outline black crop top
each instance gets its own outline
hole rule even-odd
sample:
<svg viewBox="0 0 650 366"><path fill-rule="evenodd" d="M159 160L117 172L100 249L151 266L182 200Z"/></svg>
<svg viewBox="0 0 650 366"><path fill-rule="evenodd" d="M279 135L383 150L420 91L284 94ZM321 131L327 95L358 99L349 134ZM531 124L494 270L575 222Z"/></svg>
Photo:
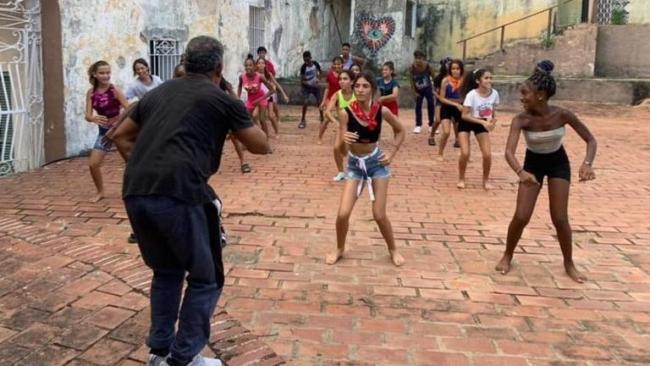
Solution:
<svg viewBox="0 0 650 366"><path fill-rule="evenodd" d="M375 117L377 123L377 127L373 130L369 130L368 127L361 125L349 107L345 109L348 115L347 132L356 132L359 136L357 143L374 143L378 141L381 134L382 116L382 109L380 108Z"/></svg>

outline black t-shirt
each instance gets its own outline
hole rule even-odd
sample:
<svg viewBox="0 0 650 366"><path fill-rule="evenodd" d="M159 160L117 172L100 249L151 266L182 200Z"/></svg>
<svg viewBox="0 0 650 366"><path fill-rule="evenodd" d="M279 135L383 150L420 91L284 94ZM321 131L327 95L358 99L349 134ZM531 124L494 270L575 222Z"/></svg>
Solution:
<svg viewBox="0 0 650 366"><path fill-rule="evenodd" d="M209 176L217 172L226 135L231 130L239 130L253 126L246 108L243 103L229 96L204 75L189 74L184 78L170 80L146 94L129 115L140 128L139 135L127 164L124 176L123 197L139 195L158 195L174 197L190 204L203 204L214 200L215 195L208 183Z"/></svg>

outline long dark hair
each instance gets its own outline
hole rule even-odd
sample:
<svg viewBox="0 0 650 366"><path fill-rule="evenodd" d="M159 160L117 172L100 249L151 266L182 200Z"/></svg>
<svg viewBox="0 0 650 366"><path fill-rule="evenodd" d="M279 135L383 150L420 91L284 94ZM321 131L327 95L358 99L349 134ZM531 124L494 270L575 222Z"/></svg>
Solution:
<svg viewBox="0 0 650 366"><path fill-rule="evenodd" d="M435 88L438 89L441 87L442 81L448 75L449 69L448 71L448 66L447 64L449 60L445 59L441 59L443 60L440 60L440 68L438 74L434 77L433 82Z"/></svg>
<svg viewBox="0 0 650 366"><path fill-rule="evenodd" d="M481 77L486 73L491 71L485 68L480 68L466 73L464 77L461 88L461 94L463 98L472 90L478 88Z"/></svg>
<svg viewBox="0 0 650 366"><path fill-rule="evenodd" d="M388 61L383 64L383 67L387 67L390 69L391 73L391 77L394 78L395 78L396 74L395 73L395 67L394 62L390 61Z"/></svg>
<svg viewBox="0 0 650 366"><path fill-rule="evenodd" d="M372 100L374 100L374 95L376 94L377 88L377 82L375 77L373 73L369 71L364 71L361 73L354 79L353 84L353 89L358 80L362 78L369 82L372 92Z"/></svg>
<svg viewBox="0 0 650 366"><path fill-rule="evenodd" d="M146 60L142 58L138 58L133 62L132 67L133 72L134 76L137 75L136 70L136 65L139 64L145 66L149 71L150 69L149 65Z"/></svg>
<svg viewBox="0 0 650 366"><path fill-rule="evenodd" d="M110 67L109 63L103 60L99 60L92 64L89 68L87 72L88 74L90 84L93 86L93 89L97 88L97 80L94 75L97 71L99 67L105 66L109 66Z"/></svg>
<svg viewBox="0 0 650 366"><path fill-rule="evenodd" d="M539 62L536 66L535 70L531 76L527 80L530 84L534 86L536 90L540 91L544 91L547 99L549 99L556 94L556 82L554 78L551 74L554 68L553 62L549 60L544 60Z"/></svg>

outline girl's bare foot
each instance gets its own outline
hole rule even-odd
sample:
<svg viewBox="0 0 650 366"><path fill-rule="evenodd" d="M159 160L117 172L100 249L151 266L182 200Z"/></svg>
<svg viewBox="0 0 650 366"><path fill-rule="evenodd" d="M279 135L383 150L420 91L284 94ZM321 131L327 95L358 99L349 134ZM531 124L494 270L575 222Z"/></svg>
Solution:
<svg viewBox="0 0 650 366"><path fill-rule="evenodd" d="M460 189L464 189L465 188L465 184L464 180L460 180L457 184L456 187Z"/></svg>
<svg viewBox="0 0 650 366"><path fill-rule="evenodd" d="M341 249L337 249L337 251L333 253L331 253L326 256L326 261L325 259L326 264L331 265L335 264L337 262L342 258L344 250Z"/></svg>
<svg viewBox="0 0 650 366"><path fill-rule="evenodd" d="M584 275L579 271L578 271L573 262L570 263L566 264L565 265L565 269L566 273L570 278L579 283L584 283L587 279L588 278Z"/></svg>
<svg viewBox="0 0 650 366"><path fill-rule="evenodd" d="M103 192L98 192L94 197L90 199L90 202L94 203L98 202L104 198Z"/></svg>
<svg viewBox="0 0 650 366"><path fill-rule="evenodd" d="M394 265L399 267L400 266L404 264L405 260L400 253L395 250L396 251L390 251L390 253L391 259Z"/></svg>
<svg viewBox="0 0 650 366"><path fill-rule="evenodd" d="M509 272L511 264L512 256L507 254L504 254L502 258L499 262L495 268L495 270L500 272L503 276Z"/></svg>
<svg viewBox="0 0 650 366"><path fill-rule="evenodd" d="M484 189L486 190L490 190L494 189L494 185L493 187L490 183L489 184L486 180L483 184Z"/></svg>
<svg viewBox="0 0 650 366"><path fill-rule="evenodd" d="M319 144L317 145L322 145L323 143L323 142L320 138L317 143Z"/></svg>
<svg viewBox="0 0 650 366"><path fill-rule="evenodd" d="M444 160L444 156L442 155L438 155L437 159L439 162L443 162Z"/></svg>

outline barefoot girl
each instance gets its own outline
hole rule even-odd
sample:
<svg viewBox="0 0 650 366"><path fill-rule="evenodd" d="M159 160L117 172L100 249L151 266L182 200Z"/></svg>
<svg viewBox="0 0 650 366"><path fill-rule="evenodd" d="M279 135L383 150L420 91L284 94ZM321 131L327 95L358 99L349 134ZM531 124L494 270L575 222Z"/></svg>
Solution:
<svg viewBox="0 0 650 366"><path fill-rule="evenodd" d="M324 94L325 95L320 105L319 110L324 111L328 103L336 93L340 90L339 79L339 74L342 70L343 60L341 56L335 56L332 62L332 66L328 72L326 77L327 85ZM318 139L318 144L322 144L323 136L329 123L337 120L333 119L329 119L326 112L325 115L324 122L320 124Z"/></svg>
<svg viewBox="0 0 650 366"><path fill-rule="evenodd" d="M395 266L403 265L404 259L396 249L392 226L386 215L386 203L390 171L388 167L391 163L405 137L405 132L399 120L389 110L372 99L377 89L374 76L367 72L362 74L354 81L354 90L357 100L351 103L340 116L341 127L339 132L342 140L349 146L348 169L348 178L345 183L336 222L337 244L337 250L326 257L326 263L334 264L343 256L349 224L350 215L355 203L366 184L372 203L373 216L386 242L391 259ZM390 153L384 153L378 145L384 119L393 130L394 134L394 150Z"/></svg>
<svg viewBox="0 0 650 366"><path fill-rule="evenodd" d="M458 60L452 60L449 65L449 75L442 80L441 86L439 92L438 99L442 104L440 113L441 119L442 132L440 138L438 155L438 160L444 160L444 150L452 128L452 123L457 124L460 122L463 108L461 97L461 88L464 72L464 66L462 61Z"/></svg>
<svg viewBox="0 0 650 366"><path fill-rule="evenodd" d="M268 139L269 133L266 119L267 115L268 100L269 96L275 93L275 87L262 75L256 71L255 61L252 55L249 55L245 61L245 73L240 75L237 96L241 99L242 89L246 90L247 94L247 99L245 104L254 121L259 124L262 129L266 134ZM264 84L269 92L264 92L262 87Z"/></svg>
<svg viewBox="0 0 650 366"><path fill-rule="evenodd" d="M568 204L571 173L569 161L563 145L563 139L567 124L587 143L586 156L579 169L579 181L593 180L595 176L592 166L596 154L597 142L587 127L570 111L560 107L548 105L548 100L555 94L556 88L555 80L551 75L554 65L546 59L538 64L533 74L522 86L520 90L524 111L513 119L506 147L506 159L510 167L519 175L519 184L516 211L508 229L506 251L495 269L503 274L508 273L516 246L533 213L537 197L542 187L544 176L548 176L548 186L551 218L556 230L564 261L564 268L569 277L582 284L587 278L577 270L572 258L572 233L568 216ZM527 147L523 167L519 162L515 155L519 137L523 133Z"/></svg>
<svg viewBox="0 0 650 366"><path fill-rule="evenodd" d="M89 167L91 175L97 190L97 195L91 200L94 202L101 200L104 196L103 180L101 170L102 163L107 152L111 150L112 144L109 139L104 138L106 134L117 121L120 115L121 109L128 106L127 99L120 89L115 86L110 82L111 76L111 69L109 64L105 61L98 61L91 65L88 71L89 81L92 86L87 92L86 97L86 104L85 117L86 121L97 124L99 131L89 158Z"/></svg>
<svg viewBox="0 0 650 366"><path fill-rule="evenodd" d="M274 76L270 71L269 73L268 65L269 65L265 59L260 57L256 62L257 72L265 76L265 77L270 83L274 85L276 91L278 91L281 93L285 103L288 103L289 99L286 93L282 87L277 81ZM276 137L276 139L279 134L279 115L275 111L275 107L274 107L277 103L277 93L268 98L268 102L267 113ZM267 92L268 90L263 90ZM266 89L266 87L262 88Z"/></svg>
<svg viewBox="0 0 650 366"><path fill-rule="evenodd" d="M459 123L459 140L461 148L459 159L459 177L458 188L465 188L465 174L470 155L470 145L469 138L472 131L478 142L482 154L483 170L483 186L485 190L492 188L488 181L491 167L491 147L489 133L496 125L496 114L495 110L500 101L498 92L492 88L492 73L485 69L478 69L468 73L464 81L463 90L464 100L463 104L464 108L462 117Z"/></svg>
<svg viewBox="0 0 650 366"><path fill-rule="evenodd" d="M330 99L325 110L326 119L333 121L340 121L332 113L333 109L336 107L339 116L345 113L345 109L349 106L350 103L356 100L352 87L352 72L347 70L342 70L339 74L339 84L341 89L336 92ZM344 180L346 176L344 171L343 160L345 153L345 145L341 138L341 134L337 132L334 148L334 157L338 172L333 181L340 181ZM339 122L339 124L339 130L341 127Z"/></svg>

